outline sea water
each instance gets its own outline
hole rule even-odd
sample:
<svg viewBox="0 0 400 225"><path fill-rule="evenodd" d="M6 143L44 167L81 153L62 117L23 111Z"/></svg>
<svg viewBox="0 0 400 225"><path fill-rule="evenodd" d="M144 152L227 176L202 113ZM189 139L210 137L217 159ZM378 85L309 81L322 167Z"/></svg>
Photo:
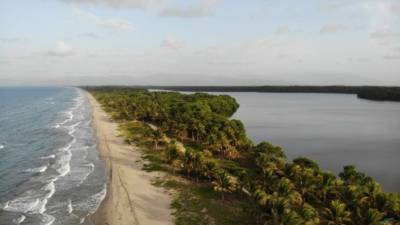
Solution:
<svg viewBox="0 0 400 225"><path fill-rule="evenodd" d="M96 150L96 141L93 129L91 127L91 109L84 91L76 88L35 88L21 87L17 88L3 87L0 91L0 225L20 224L33 225L58 225L91 224L89 217L97 208L105 195L105 170Z"/></svg>

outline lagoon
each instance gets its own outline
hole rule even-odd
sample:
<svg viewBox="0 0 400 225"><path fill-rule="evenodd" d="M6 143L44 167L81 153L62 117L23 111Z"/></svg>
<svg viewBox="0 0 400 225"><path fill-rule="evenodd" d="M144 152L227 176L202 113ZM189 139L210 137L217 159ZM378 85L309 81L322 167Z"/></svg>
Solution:
<svg viewBox="0 0 400 225"><path fill-rule="evenodd" d="M342 94L267 93L252 93L235 92L231 93L217 93L232 95L241 106L233 117L244 122L248 136L256 143L266 140L284 148L289 160L302 155L317 161L322 169L331 171L337 174L341 171L344 165L354 164L359 170L376 179L382 186L385 191L400 192L400 103L392 102L380 102L358 99L356 95Z"/></svg>

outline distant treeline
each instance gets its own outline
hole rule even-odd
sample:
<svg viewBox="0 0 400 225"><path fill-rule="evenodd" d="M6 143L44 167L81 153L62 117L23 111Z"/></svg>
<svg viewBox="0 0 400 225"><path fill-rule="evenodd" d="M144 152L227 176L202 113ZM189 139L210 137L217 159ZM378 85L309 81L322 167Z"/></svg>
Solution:
<svg viewBox="0 0 400 225"><path fill-rule="evenodd" d="M352 94L356 94L359 98L372 100L383 101L400 101L400 87L367 86L131 86L130 88L145 89L156 89L176 91L205 92L260 92L283 93L331 93ZM118 87L120 88L124 88L123 86ZM124 87L129 88L128 86Z"/></svg>
<svg viewBox="0 0 400 225"><path fill-rule="evenodd" d="M364 88L357 92L357 96L360 98L372 100L381 101L400 101L400 88L398 87L388 88L390 87L382 88L376 88L370 87L372 88Z"/></svg>

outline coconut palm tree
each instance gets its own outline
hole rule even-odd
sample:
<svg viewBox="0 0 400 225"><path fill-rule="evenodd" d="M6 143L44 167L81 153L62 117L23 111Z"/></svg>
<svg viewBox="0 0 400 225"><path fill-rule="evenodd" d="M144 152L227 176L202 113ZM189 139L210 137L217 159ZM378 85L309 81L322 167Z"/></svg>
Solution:
<svg viewBox="0 0 400 225"><path fill-rule="evenodd" d="M164 138L164 134L158 129L152 131L152 136L154 144L154 148L157 150L158 150L160 141L162 141Z"/></svg>
<svg viewBox="0 0 400 225"><path fill-rule="evenodd" d="M350 212L346 210L346 205L338 200L333 200L330 205L328 209L327 207L324 212L324 219L328 222L325 224L330 225L345 225L350 224L351 220L351 214Z"/></svg>
<svg viewBox="0 0 400 225"><path fill-rule="evenodd" d="M231 193L235 191L237 187L237 180L226 172L225 170L219 169L214 173L214 180L212 183L215 191L221 193L221 199L224 200L225 198L225 193Z"/></svg>

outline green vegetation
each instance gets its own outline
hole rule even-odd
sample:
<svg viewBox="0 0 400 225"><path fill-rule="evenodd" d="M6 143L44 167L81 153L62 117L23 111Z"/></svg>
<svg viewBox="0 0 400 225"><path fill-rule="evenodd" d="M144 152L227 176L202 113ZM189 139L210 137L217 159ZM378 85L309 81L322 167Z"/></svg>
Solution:
<svg viewBox="0 0 400 225"><path fill-rule="evenodd" d="M171 92L149 92L145 90L112 88L103 89L99 88L89 90L113 117L122 122L121 128L127 141L147 148L146 159L150 162L143 168L150 171L161 170L176 174L171 180L157 182L157 184L178 191L173 206L176 210L177 224L248 224L261 225L290 224L357 225L400 224L400 194L382 192L378 183L371 178L357 171L354 166L346 166L338 177L330 173L321 171L317 163L307 158L301 157L288 162L282 149L267 142L253 144L246 136L243 124L239 121L228 118L240 107L234 99L228 96L214 96L206 94L194 94L188 95Z"/></svg>
<svg viewBox="0 0 400 225"><path fill-rule="evenodd" d="M364 88L364 89L358 92L357 95L360 98L378 101L400 101L400 88Z"/></svg>
<svg viewBox="0 0 400 225"><path fill-rule="evenodd" d="M134 88L141 88L166 90L177 91L204 92L261 92L284 93L331 93L352 94L356 94L359 98L378 101L400 101L400 87L378 86L137 86ZM115 89L116 87L104 87L102 88ZM128 89L130 88L124 87L118 87L120 89Z"/></svg>

